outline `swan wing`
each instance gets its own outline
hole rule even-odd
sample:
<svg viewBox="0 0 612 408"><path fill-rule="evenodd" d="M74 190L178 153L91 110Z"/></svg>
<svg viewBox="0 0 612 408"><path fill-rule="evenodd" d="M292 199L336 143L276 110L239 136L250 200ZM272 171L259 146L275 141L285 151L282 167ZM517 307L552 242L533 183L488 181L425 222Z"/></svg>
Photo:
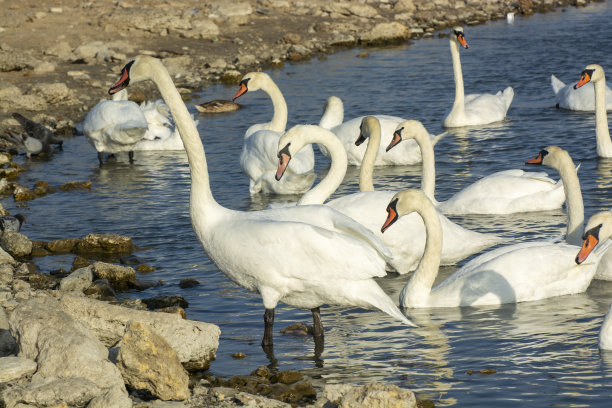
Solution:
<svg viewBox="0 0 612 408"><path fill-rule="evenodd" d="M566 84L560 80L553 74L551 76L551 84L553 91L555 95L559 93L560 90L566 86Z"/></svg>

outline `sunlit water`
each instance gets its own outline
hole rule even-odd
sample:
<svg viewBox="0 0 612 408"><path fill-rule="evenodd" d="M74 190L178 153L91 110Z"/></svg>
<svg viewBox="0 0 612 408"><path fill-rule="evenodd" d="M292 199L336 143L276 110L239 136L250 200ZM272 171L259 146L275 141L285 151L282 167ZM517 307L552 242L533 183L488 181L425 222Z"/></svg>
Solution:
<svg viewBox="0 0 612 408"><path fill-rule="evenodd" d="M597 336L602 319L612 299L612 283L594 281L586 294L500 307L457 308L409 311L409 315L420 327L409 329L380 312L324 306L325 350L316 354L312 338L275 335L275 363L279 369L302 369L319 383L385 381L415 390L420 398L435 400L436 406L609 406L612 395L612 355L598 351ZM81 137L74 137L49 161L30 160L20 182L28 186L41 179L55 186L72 180L92 180L92 191L60 192L29 202L26 209L16 207L11 198L2 202L9 210L26 212L29 218L22 231L31 239L46 240L110 232L130 236L143 250L135 254L157 270L141 278L164 281L164 285L124 297L150 297L160 295L182 295L189 302L188 317L217 324L222 330L219 349L210 371L219 376L246 374L271 360L260 348L263 307L259 296L234 285L207 259L192 230L188 212L189 172L184 152L137 153L133 166L119 160L99 168L94 149ZM491 171L523 167L524 160L535 157L541 148L553 144L566 148L578 164L586 215L612 207L612 161L596 158L593 114L555 110L549 75L554 74L566 83L576 82L585 65L595 62L612 71L611 32L612 2L529 17L517 17L513 26L500 21L464 29L471 48L461 52L466 92L494 92L512 84L516 95L505 122L476 129L454 131L436 146L438 200L442 200ZM452 102L454 91L448 39L435 37L392 49L370 50L367 58L356 57L363 50L354 50L268 72L284 92L290 112L289 125L318 122L325 99L332 94L343 98L346 120L362 114L383 113L421 120L431 133L441 133L441 119ZM199 116L199 127L207 154L214 195L223 206L246 211L266 208L270 202L293 200L297 197L249 197L247 178L241 174L238 159L245 129L251 124L268 121L272 105L263 93L253 93L240 98L245 108L236 113L218 116ZM518 241L559 236L565 231L565 213L560 211L493 217L453 217L458 222L478 231L493 231ZM377 187L398 190L420 183L420 166L377 168L374 181ZM278 305L275 330L296 322L311 323L311 312ZM192 102L231 98L236 89L213 85ZM379 281L395 301L407 277L392 275ZM36 259L43 271L70 267L71 256ZM357 169L350 169L339 195L357 190ZM179 280L190 277L200 280L201 286L181 290ZM317 173L322 177L330 162L317 152ZM236 351L248 355L243 361L231 358ZM480 375L482 369L496 369L495 374ZM456 268L442 268L444 277Z"/></svg>

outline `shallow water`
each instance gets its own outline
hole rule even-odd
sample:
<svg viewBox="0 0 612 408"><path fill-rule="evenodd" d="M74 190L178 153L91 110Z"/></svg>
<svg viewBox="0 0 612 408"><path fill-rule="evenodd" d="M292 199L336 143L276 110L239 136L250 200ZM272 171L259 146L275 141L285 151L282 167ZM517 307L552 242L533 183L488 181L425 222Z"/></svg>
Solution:
<svg viewBox="0 0 612 408"><path fill-rule="evenodd" d="M275 363L279 369L301 369L319 382L367 382L378 379L415 390L419 398L434 400L437 406L529 406L608 406L612 392L612 354L597 350L598 329L612 298L612 282L594 281L585 294L499 307L458 308L409 311L409 315L420 327L408 329L380 312L334 307L321 308L326 331L324 351L315 350L312 338L275 335ZM48 161L23 161L28 170L19 181L28 186L41 179L55 186L70 181L91 179L92 191L59 192L31 202L19 209L10 198L2 204L12 212L23 211L29 218L22 231L31 239L44 240L83 236L90 232L112 232L129 236L143 249L135 254L157 270L142 279L164 281L163 285L124 297L150 297L160 295L183 295L189 303L188 318L217 323L222 331L218 354L209 371L218 376L245 374L270 361L259 346L263 330L261 297L234 285L209 261L192 232L188 211L189 172L184 152L138 152L133 166L120 159L99 168L95 152L82 136L66 140L64 150ZM461 53L466 92L495 92L511 84L516 94L505 122L479 128L454 130L436 146L438 200L443 200L484 175L509 168L525 168L524 161L537 155L542 147L554 144L564 147L581 166L579 173L587 218L596 211L612 208L612 161L596 158L593 114L555 110L550 73L567 83L576 82L585 65L596 62L612 71L611 2L528 17L517 17L512 26L502 21L464 28L470 48ZM368 58L356 57L364 50L353 50L269 72L285 95L290 112L289 125L318 122L325 99L332 94L343 98L346 119L364 114L383 113L421 120L432 134L442 132L441 119L452 102L454 89L448 39L435 37L392 49L370 49ZM222 205L239 210L254 210L297 197L249 197L247 179L240 173L239 158L244 130L251 124L268 121L272 105L263 93L253 93L240 98L244 108L236 113L218 116L199 116L199 127L207 154L214 195ZM492 217L452 217L459 223L475 230L496 232L519 241L563 235L566 215L560 211ZM376 187L396 190L419 185L420 166L377 168L374 179ZM275 330L296 322L311 323L310 312L278 305ZM193 104L219 98L230 99L236 89L218 85L203 90ZM70 255L36 259L44 271L71 267ZM395 300L407 277L390 274L379 283ZM352 168L337 195L357 190L357 169ZM191 289L179 289L178 282L187 277L197 278L202 285ZM330 162L317 152L317 174L323 176ZM236 361L230 356L243 351L248 357ZM479 374L482 369L496 369L494 375ZM456 268L442 268L443 277Z"/></svg>

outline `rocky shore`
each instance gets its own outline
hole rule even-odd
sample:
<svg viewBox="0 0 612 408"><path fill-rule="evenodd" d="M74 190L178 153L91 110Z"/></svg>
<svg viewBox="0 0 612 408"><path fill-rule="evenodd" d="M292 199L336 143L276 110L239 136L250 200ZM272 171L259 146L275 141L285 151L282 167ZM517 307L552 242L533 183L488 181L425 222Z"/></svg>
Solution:
<svg viewBox="0 0 612 408"><path fill-rule="evenodd" d="M265 367L229 379L215 378L206 371L219 346L219 328L214 325L185 319L186 301L179 297L119 302L115 294L127 290L141 290L158 283L146 280L146 272L155 267L142 264L131 253L136 250L129 237L84 231L82 237L72 237L50 242L32 241L18 231L0 231L0 407L280 407L299 406L322 407L399 407L434 406L429 402L417 401L411 391L378 382L366 385L329 384L318 390L307 377L296 371L274 372ZM75 0L0 0L0 135L8 131L25 131L12 114L16 112L46 126L68 143L88 110L106 96L122 65L134 54L147 54L162 58L187 101L190 94L218 81L234 85L248 71L273 68L350 48L399 44L433 35L449 26L477 24L506 17L507 13L557 12L564 7L586 5L591 0L359 0L345 1L299 0L240 0L236 1L156 0L85 1ZM33 186L18 185L21 168L8 153L0 153L0 197L25 202L61 189L91 188L89 181L77 181L61 186L50 186L42 181ZM73 256L72 268L47 275L36 271L37 258L60 254ZM146 84L139 84L132 96L142 99L158 98L157 90ZM0 142L0 150L12 148L9 142ZM195 280L183 284L198 285Z"/></svg>

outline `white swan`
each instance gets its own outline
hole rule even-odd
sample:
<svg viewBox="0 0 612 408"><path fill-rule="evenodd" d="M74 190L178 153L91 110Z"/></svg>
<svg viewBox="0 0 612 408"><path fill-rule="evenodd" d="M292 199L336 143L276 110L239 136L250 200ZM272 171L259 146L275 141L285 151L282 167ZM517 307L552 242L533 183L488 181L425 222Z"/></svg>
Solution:
<svg viewBox="0 0 612 408"><path fill-rule="evenodd" d="M443 127L456 127L482 125L500 121L504 119L512 101L514 96L514 91L512 87L508 87L502 91L499 91L495 94L464 94L464 86L460 58L459 47L468 48L463 31L462 27L456 27L450 35L450 44L455 84L455 99L452 107L446 114L443 121Z"/></svg>
<svg viewBox="0 0 612 408"><path fill-rule="evenodd" d="M216 202L211 191L204 148L195 125L168 72L159 60L148 56L138 56L123 68L122 76L109 92L116 92L131 83L147 80L153 80L170 109L177 125L187 153L192 182L190 196L190 212L193 228L207 255L228 278L244 288L261 294L266 311L264 315L265 329L262 345L271 346L274 309L279 301L299 308L312 309L316 336L324 336L318 307L324 304L377 308L407 324L412 325L372 278L385 275L385 261L388 251L376 237L356 222L327 206L301 206L285 207L269 210L244 212L227 209Z"/></svg>
<svg viewBox="0 0 612 408"><path fill-rule="evenodd" d="M586 224L582 247L576 257L576 263L580 264L585 261L596 247L605 241L612 237L612 211L603 211L593 215ZM605 317L599 335L599 349L612 350L612 303Z"/></svg>
<svg viewBox="0 0 612 408"><path fill-rule="evenodd" d="M127 100L127 92L115 93L112 100L104 100L95 105L87 114L83 123L83 132L87 139L94 147L98 153L98 160L102 166L104 153L114 154L120 152L128 152L129 160L132 164L134 146L143 138L148 129L148 123L143 111L137 103Z"/></svg>
<svg viewBox="0 0 612 408"><path fill-rule="evenodd" d="M244 142L240 157L241 170L250 179L249 190L252 195L261 192L269 194L300 194L310 189L316 177L314 170L314 153L311 146L309 146L296 155L296 159L288 169L288 177L280 182L276 181L274 177L277 163L276 150L280 136L284 133L287 121L287 106L284 98L279 88L267 74L260 72L252 72L246 74L241 81L239 89L234 96L233 101L248 91L262 90L268 94L272 101L275 110L271 122L252 125L245 133Z"/></svg>
<svg viewBox="0 0 612 408"><path fill-rule="evenodd" d="M594 95L596 123L596 132L597 154L599 157L612 158L612 142L609 131L606 107L606 90L605 73L602 67L596 64L591 64L586 67L581 74L580 81L574 86L577 90L592 81L595 90Z"/></svg>
<svg viewBox="0 0 612 408"><path fill-rule="evenodd" d="M444 242L438 214L433 204L421 190L410 189L396 194L391 200L387 208L388 216L381 230L392 232L392 225L399 217L416 212L421 216L426 226L427 234L424 254L417 269L400 293L400 305L407 308L472 306L524 302L584 292L595 274L596 261L577 266L574 260L578 246L563 243L557 244L546 242L527 242L506 246L490 251L475 258L437 285L432 287L438 273L441 247Z"/></svg>
<svg viewBox="0 0 612 408"><path fill-rule="evenodd" d="M569 110L578 111L595 111L594 94L594 88L592 83L587 84L579 89L575 89L573 84L565 84L554 75L551 75L551 84L555 97L556 107ZM606 96L606 110L611 111L612 109L612 90L606 82L605 92Z"/></svg>
<svg viewBox="0 0 612 408"><path fill-rule="evenodd" d="M425 240L425 231L423 223L416 215L403 218L397 230L385 235L380 234L380 226L384 219L384 209L395 192L391 191L373 191L372 176L374 158L380 145L380 126L377 118L369 116L363 119L362 130L359 142L366 136L369 140L361 171L360 184L361 192L346 195L329 201L327 205L353 218L379 236L391 251L393 258L389 263L398 273L405 274L416 268L424 248ZM329 151L332 157L331 166L326 176L311 190L298 201L298 205L311 204L321 204L335 191L342 181L347 170L346 153L341 142L329 131L318 126L302 125L291 128L279 141L279 165L277 177L280 178L293 153L310 143L318 143L324 145ZM442 264L453 264L472 254L503 241L497 236L470 231L454 223L442 215L442 222L445 240L442 252Z"/></svg>
<svg viewBox="0 0 612 408"><path fill-rule="evenodd" d="M456 193L446 201L438 202L435 198L435 159L434 150L427 131L421 122L412 120L399 124L394 134L392 142L387 148L389 150L405 139L414 140L418 143L423 156L422 173L422 188L426 195L442 213L455 215L464 214L508 214L522 212L551 210L561 208L565 199L562 180L556 182L543 172L528 172L518 169L505 170L491 174L475 182Z"/></svg>

